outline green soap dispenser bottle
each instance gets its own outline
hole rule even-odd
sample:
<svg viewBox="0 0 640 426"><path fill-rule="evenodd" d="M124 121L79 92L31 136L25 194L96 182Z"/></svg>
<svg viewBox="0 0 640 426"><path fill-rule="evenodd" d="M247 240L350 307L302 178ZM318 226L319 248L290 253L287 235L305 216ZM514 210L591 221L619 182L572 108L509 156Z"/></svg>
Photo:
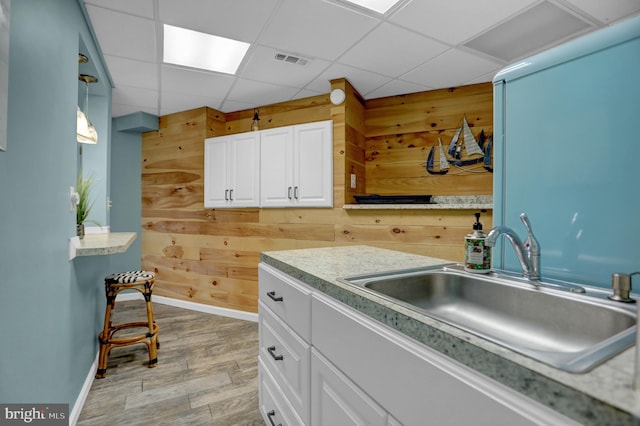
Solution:
<svg viewBox="0 0 640 426"><path fill-rule="evenodd" d="M491 268L491 247L485 244L486 234L482 229L482 225L479 220L480 218L480 213L475 213L476 221L473 225L473 232L469 234L465 237L465 270L474 273L488 273Z"/></svg>

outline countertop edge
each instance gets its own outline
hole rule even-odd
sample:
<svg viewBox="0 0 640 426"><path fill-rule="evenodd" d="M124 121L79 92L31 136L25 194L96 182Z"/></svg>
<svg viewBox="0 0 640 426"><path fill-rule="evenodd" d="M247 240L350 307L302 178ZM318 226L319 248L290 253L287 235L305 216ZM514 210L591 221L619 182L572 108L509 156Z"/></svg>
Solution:
<svg viewBox="0 0 640 426"><path fill-rule="evenodd" d="M493 196L489 195L452 195L446 196L440 195L431 197L431 203L427 204L386 204L382 203L370 204L347 204L343 205L343 209L348 210L467 210L471 209L476 210L493 210Z"/></svg>
<svg viewBox="0 0 640 426"><path fill-rule="evenodd" d="M492 352L474 343L467 333L450 331L451 327L436 320L428 319L437 325L418 320L397 307L390 307L387 302L380 302L340 283L291 264L286 260L278 259L278 254L287 252L261 252L262 261L303 282L315 289L400 332L414 339L532 399L584 424L635 424L636 416L622 408L614 406L585 391L561 382L508 358ZM443 260L424 257L425 261L430 260L431 264L452 263ZM305 250L293 250L300 253Z"/></svg>
<svg viewBox="0 0 640 426"><path fill-rule="evenodd" d="M111 233L89 234L85 235L83 239L76 237L69 238L69 260L82 256L108 255L126 252L133 242L137 237L137 233L133 232L109 232Z"/></svg>
<svg viewBox="0 0 640 426"><path fill-rule="evenodd" d="M346 204L341 207L345 210L493 210L493 204L479 203L469 203L465 204L457 203L435 203L433 204Z"/></svg>

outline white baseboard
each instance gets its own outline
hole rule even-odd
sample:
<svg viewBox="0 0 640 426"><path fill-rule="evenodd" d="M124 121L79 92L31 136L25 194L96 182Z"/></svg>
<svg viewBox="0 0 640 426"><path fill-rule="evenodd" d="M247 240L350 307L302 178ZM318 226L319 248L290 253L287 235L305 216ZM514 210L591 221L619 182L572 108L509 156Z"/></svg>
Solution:
<svg viewBox="0 0 640 426"><path fill-rule="evenodd" d="M258 314L237 310L181 300L162 296L154 296L152 298L153 302L200 312L218 315L238 319L250 321L254 322L258 322ZM119 293L116 299L118 301L143 299L142 294L136 291L135 292Z"/></svg>
<svg viewBox="0 0 640 426"><path fill-rule="evenodd" d="M94 360L90 368L87 376L79 394L73 406L73 408L69 416L69 426L75 426L78 420L85 402L87 398L92 385L95 378L96 371L98 364L99 351L97 352Z"/></svg>

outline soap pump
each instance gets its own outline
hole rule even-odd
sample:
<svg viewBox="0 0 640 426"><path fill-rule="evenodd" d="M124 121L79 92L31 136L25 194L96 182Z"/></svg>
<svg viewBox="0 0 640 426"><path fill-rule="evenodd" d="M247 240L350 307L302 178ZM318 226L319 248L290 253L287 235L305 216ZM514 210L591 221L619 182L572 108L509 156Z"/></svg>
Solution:
<svg viewBox="0 0 640 426"><path fill-rule="evenodd" d="M474 273L488 273L491 268L491 247L485 244L486 234L482 229L482 225L479 220L481 213L475 213L476 222L473 225L473 231L465 237L465 263L464 267L466 271Z"/></svg>

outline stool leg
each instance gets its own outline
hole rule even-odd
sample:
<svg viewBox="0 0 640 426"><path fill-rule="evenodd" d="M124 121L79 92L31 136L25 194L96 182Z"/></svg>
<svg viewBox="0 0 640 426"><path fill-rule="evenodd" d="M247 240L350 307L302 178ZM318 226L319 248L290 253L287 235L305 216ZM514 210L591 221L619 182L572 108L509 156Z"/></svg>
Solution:
<svg viewBox="0 0 640 426"><path fill-rule="evenodd" d="M97 372L95 378L98 379L106 377L107 364L110 347L109 343L111 330L111 312L115 305L115 298L117 294L108 283L105 286L105 290L107 302L105 311L105 315L103 331L98 335L100 346L98 366Z"/></svg>
<svg viewBox="0 0 640 426"><path fill-rule="evenodd" d="M155 323L151 299L153 284L153 282L146 282L144 296L145 297L149 332L146 337L149 337L148 347L149 353L149 362L148 367L152 368L156 366L158 361L157 356L157 349L159 345L158 343L157 336L158 327Z"/></svg>

